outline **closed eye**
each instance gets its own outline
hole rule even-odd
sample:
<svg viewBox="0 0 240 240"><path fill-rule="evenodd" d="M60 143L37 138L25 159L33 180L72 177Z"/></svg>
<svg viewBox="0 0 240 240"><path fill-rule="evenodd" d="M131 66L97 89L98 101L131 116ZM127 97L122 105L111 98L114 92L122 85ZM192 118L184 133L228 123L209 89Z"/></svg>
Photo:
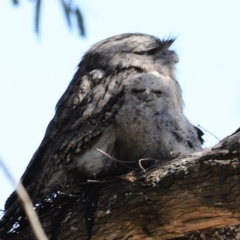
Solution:
<svg viewBox="0 0 240 240"><path fill-rule="evenodd" d="M151 92L155 94L156 94L157 97L161 97L164 93L162 91L158 90L152 90Z"/></svg>
<svg viewBox="0 0 240 240"><path fill-rule="evenodd" d="M138 51L134 52L135 54L140 55L152 55L156 53L159 49L158 47L156 48L154 48L147 51Z"/></svg>
<svg viewBox="0 0 240 240"><path fill-rule="evenodd" d="M144 89L132 89L132 93L134 94L138 94L144 92L146 90Z"/></svg>

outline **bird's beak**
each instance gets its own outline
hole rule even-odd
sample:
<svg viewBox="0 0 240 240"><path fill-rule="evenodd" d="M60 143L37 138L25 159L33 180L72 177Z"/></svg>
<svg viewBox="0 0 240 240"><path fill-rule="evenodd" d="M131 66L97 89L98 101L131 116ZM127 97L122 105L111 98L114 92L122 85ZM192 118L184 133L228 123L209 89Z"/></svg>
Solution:
<svg viewBox="0 0 240 240"><path fill-rule="evenodd" d="M145 102L149 102L153 100L153 98L151 94L150 93L146 93L145 96Z"/></svg>

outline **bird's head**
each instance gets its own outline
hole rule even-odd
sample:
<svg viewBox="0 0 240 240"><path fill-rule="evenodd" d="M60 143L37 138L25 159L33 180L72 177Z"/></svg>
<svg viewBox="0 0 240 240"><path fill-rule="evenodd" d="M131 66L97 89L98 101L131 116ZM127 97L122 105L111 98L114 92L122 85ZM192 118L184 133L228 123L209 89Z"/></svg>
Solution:
<svg viewBox="0 0 240 240"><path fill-rule="evenodd" d="M105 70L110 70L112 71L118 69L133 67L144 69L146 72L154 66L152 65L161 65L163 69L166 66L173 65L178 62L178 55L173 51L168 49L176 39L161 40L153 36L144 34L136 33L129 33L111 37L97 43L91 47L89 51L87 51L83 58L82 62L79 64L80 68L88 68L88 71L90 71L97 68L101 68Z"/></svg>

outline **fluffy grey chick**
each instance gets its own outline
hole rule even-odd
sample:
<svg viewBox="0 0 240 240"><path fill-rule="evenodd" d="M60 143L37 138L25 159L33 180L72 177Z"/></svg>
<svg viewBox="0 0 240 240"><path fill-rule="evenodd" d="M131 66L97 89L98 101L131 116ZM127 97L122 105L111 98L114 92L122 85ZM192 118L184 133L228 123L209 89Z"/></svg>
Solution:
<svg viewBox="0 0 240 240"><path fill-rule="evenodd" d="M44 139L34 155L22 177L22 182L35 204L40 199L71 184L77 184L88 179L93 179L118 173L118 163L112 160L97 150L97 148L120 160L134 162L136 168L139 158L152 158L157 159L161 162L165 162L173 158L172 152L183 154L188 154L201 149L201 131L196 129L183 114L183 103L181 91L175 75L175 64L179 61L176 53L169 49L174 40L172 39L164 40L148 35L136 33L137 34L124 34L112 37L95 44L83 57L77 71L65 92L58 102L55 115L47 129ZM19 205L16 194L12 194L5 205L7 209L13 209Z"/></svg>

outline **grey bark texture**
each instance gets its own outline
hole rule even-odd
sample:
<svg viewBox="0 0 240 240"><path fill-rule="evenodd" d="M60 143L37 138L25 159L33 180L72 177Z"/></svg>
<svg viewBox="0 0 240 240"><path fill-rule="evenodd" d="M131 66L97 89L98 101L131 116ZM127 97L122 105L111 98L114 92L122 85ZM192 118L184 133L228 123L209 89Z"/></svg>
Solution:
<svg viewBox="0 0 240 240"><path fill-rule="evenodd" d="M91 239L106 239L110 240L117 239L172 239L179 238L196 231L208 231L232 225L240 224L240 155L240 128L235 133L224 139L215 146L187 156L182 156L160 166L156 166L139 173L132 173L119 177L103 179L95 184L99 194L98 204L96 210ZM51 239L88 239L87 227L85 219L85 201L79 196L72 196L70 205L62 216L58 205L54 207L40 216L44 230ZM8 239L34 239L31 229L28 227L15 236ZM60 203L61 207L70 202L69 196ZM51 228L56 218L58 223L57 231ZM55 232L57 236L52 236L53 231Z"/></svg>

